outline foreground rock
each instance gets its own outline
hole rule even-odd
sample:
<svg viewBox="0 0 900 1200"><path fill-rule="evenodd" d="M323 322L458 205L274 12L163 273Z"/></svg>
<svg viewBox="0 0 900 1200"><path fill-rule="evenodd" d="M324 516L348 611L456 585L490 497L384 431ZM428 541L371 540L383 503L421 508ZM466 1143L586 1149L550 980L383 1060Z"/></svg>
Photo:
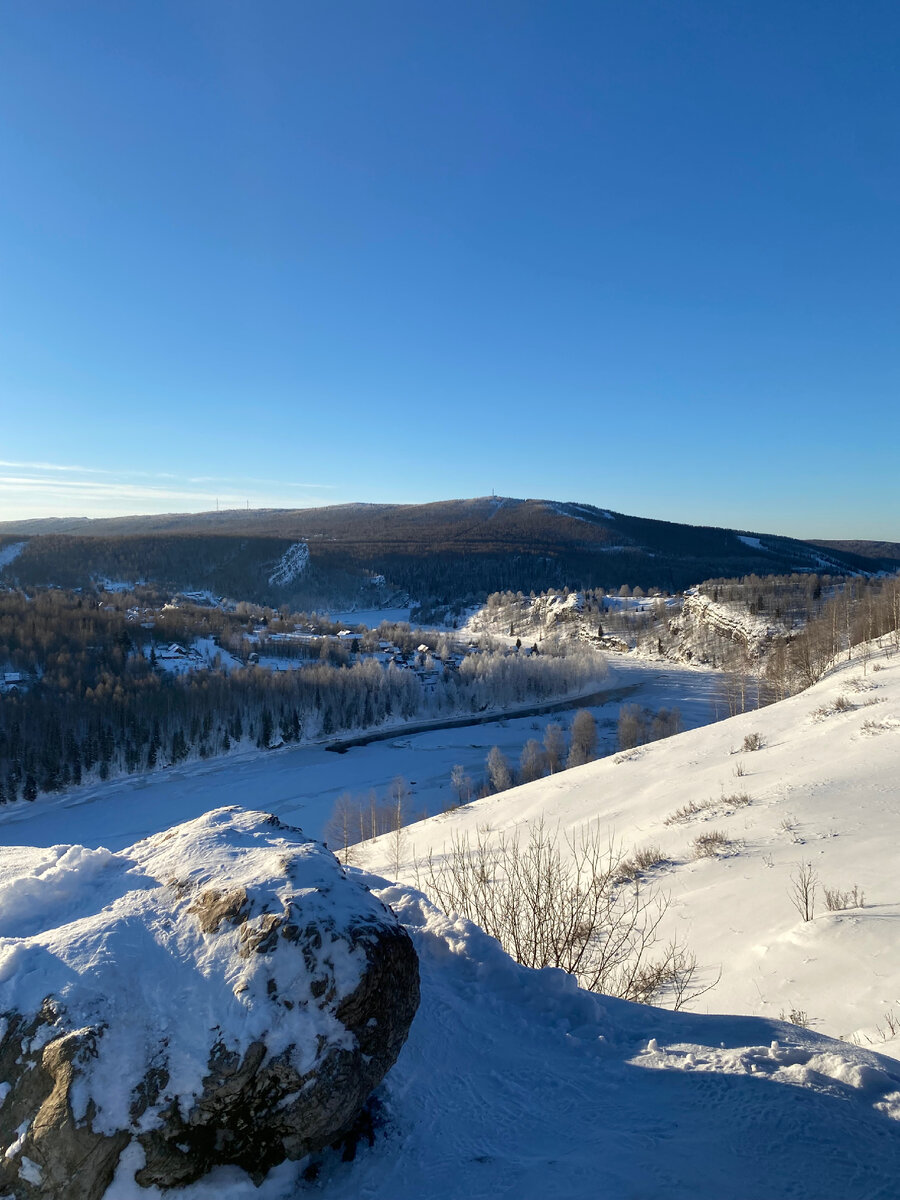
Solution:
<svg viewBox="0 0 900 1200"><path fill-rule="evenodd" d="M139 1185L176 1186L193 1181L218 1164L238 1164L258 1182L273 1165L329 1145L351 1130L368 1098L397 1057L419 1002L418 964L410 938L387 907L344 873L327 849L263 813L220 809L117 853L57 846L0 892L0 1192L21 1199L100 1200L124 1152Z"/></svg>

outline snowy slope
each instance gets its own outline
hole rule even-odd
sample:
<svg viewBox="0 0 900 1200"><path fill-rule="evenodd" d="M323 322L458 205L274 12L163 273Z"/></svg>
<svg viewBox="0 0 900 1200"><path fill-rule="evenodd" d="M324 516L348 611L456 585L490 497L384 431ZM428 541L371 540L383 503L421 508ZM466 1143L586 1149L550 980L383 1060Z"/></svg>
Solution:
<svg viewBox="0 0 900 1200"><path fill-rule="evenodd" d="M8 544L0 548L0 569L12 563L20 555L27 545L28 542L22 541Z"/></svg>
<svg viewBox="0 0 900 1200"><path fill-rule="evenodd" d="M561 972L533 972L517 966L474 925L444 918L411 889L381 886L372 876L367 881L396 911L414 938L421 965L422 1002L406 1045L380 1093L382 1123L372 1147L363 1146L352 1163L326 1154L313 1184L299 1182L303 1164L277 1167L258 1191L240 1171L224 1169L189 1189L165 1192L165 1200L289 1200L309 1194L331 1200L455 1200L471 1198L653 1200L873 1200L892 1197L900 1168L900 1063L795 1028L753 1019L675 1014L597 997L580 990ZM137 1200L123 1170L104 1200ZM147 1200L163 1200L161 1194L148 1189Z"/></svg>
<svg viewBox="0 0 900 1200"><path fill-rule="evenodd" d="M270 585L286 586L305 571L309 565L310 556L308 545L303 541L292 544L278 561L268 581Z"/></svg>
<svg viewBox="0 0 900 1200"><path fill-rule="evenodd" d="M877 653L864 674L858 661L840 666L814 688L778 704L516 788L413 827L408 835L407 878L413 858L441 852L456 836L488 825L493 832L541 819L571 830L595 820L626 849L658 844L667 862L651 876L672 897L666 928L695 952L709 981L721 970L721 981L702 1001L712 1011L778 1016L801 1011L819 1031L900 1052L900 1040L889 1027L897 1016L900 1034L900 957L896 952L900 894L896 849L900 836L900 659ZM804 923L791 903L792 875L808 861L819 878L814 921ZM823 887L849 892L855 884L864 892L865 906L834 912L825 911ZM720 857L696 857L695 839L716 830L731 842ZM383 840L366 848L363 862L386 873L394 850ZM741 751L745 735L759 732L764 747L754 752ZM693 804L700 810L676 815Z"/></svg>

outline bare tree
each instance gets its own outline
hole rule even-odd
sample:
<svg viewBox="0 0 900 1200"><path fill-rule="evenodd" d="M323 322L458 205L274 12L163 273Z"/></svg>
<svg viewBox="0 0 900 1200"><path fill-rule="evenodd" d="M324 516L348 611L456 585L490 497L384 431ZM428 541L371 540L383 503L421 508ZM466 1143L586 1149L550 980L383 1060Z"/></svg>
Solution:
<svg viewBox="0 0 900 1200"><path fill-rule="evenodd" d="M642 711L636 704L626 704L621 707L617 725L618 746L620 750L632 749L646 741L647 733Z"/></svg>
<svg viewBox="0 0 900 1200"><path fill-rule="evenodd" d="M677 706L670 709L664 708L659 709L654 716L651 725L650 736L652 740L659 740L679 733L682 729L681 714Z"/></svg>
<svg viewBox="0 0 900 1200"><path fill-rule="evenodd" d="M391 814L391 830L402 827L406 820L406 810L410 792L409 783L401 776L397 776L391 782L389 791Z"/></svg>
<svg viewBox="0 0 900 1200"><path fill-rule="evenodd" d="M353 856L351 846L358 840L356 836L360 808L354 801L350 792L343 792L336 800L332 813L323 830L326 842L344 865L350 864Z"/></svg>
<svg viewBox="0 0 900 1200"><path fill-rule="evenodd" d="M401 867L406 854L408 839L404 828L406 821L406 806L410 792L409 785L403 777L397 775L390 785L390 849L391 863L395 880L399 878Z"/></svg>
<svg viewBox="0 0 900 1200"><path fill-rule="evenodd" d="M455 764L451 771L451 785L457 794L459 805L465 804L471 799L472 791L472 780L462 764Z"/></svg>
<svg viewBox="0 0 900 1200"><path fill-rule="evenodd" d="M590 761L595 757L598 741L596 721L592 714L586 709L581 709L576 713L572 723L570 748L566 767L572 767L582 765Z"/></svg>
<svg viewBox="0 0 900 1200"><path fill-rule="evenodd" d="M791 876L791 887L789 891L791 902L797 910L803 921L808 922L814 919L815 900L818 878L811 862L800 862Z"/></svg>

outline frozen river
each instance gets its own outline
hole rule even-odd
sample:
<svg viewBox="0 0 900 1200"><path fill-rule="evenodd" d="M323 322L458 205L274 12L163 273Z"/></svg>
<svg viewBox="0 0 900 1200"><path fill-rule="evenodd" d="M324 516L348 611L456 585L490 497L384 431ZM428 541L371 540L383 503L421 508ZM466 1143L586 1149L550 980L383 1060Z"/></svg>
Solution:
<svg viewBox="0 0 900 1200"><path fill-rule="evenodd" d="M515 767L522 747L529 738L541 739L545 726L553 720L566 727L579 703L566 712L514 717L488 723L410 733L400 730L390 737L336 754L317 744L190 763L147 775L123 777L0 810L0 847L72 843L120 849L145 836L216 807L235 804L271 812L312 836L321 837L338 797L346 792L362 798L374 788L380 800L386 797L392 780L401 775L411 787L410 811L417 815L440 813L456 798L449 781L454 764L462 764L476 783L483 777L487 752L496 744ZM590 706L600 731L600 755L616 750L616 724L621 703L637 703L652 710L675 706L680 710L684 729L702 726L726 714L717 695L720 677L717 672L625 659L612 659L611 691L605 703Z"/></svg>

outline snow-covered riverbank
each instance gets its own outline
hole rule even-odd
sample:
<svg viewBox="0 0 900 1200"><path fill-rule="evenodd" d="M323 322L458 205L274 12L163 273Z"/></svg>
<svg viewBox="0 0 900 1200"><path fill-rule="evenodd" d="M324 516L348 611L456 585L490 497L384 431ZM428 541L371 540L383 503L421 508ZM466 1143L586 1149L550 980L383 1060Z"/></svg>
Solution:
<svg viewBox="0 0 900 1200"><path fill-rule="evenodd" d="M333 755L321 743L211 760L199 760L150 774L130 776L73 789L60 795L42 796L34 803L0 807L0 845L50 845L65 841L120 849L141 837L225 804L261 807L300 827L310 836L321 836L337 799L344 792L385 795L392 780L400 775L411 785L410 814L442 812L454 798L449 773L457 762L475 777L483 773L486 754L495 744L513 761L528 738L539 737L548 721L565 721L565 714L555 713L542 718L521 717L502 722L413 734L398 728L389 739ZM685 728L692 728L714 721L721 707L717 697L718 676L713 672L654 665L626 658L614 660L616 686L637 687L627 700L654 708L677 705ZM619 701L591 708L598 722L601 754L614 750Z"/></svg>

